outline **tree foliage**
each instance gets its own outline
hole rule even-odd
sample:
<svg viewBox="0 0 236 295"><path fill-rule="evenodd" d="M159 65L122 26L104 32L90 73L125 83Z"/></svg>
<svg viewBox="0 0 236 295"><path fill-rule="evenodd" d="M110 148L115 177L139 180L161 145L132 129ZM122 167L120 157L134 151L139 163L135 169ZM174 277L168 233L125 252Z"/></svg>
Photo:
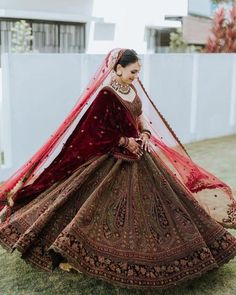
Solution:
<svg viewBox="0 0 236 295"><path fill-rule="evenodd" d="M229 12L229 16L226 16L226 13L224 8L223 7L216 11L214 16L212 29L211 30L212 35L208 38L207 43L203 51L204 52L215 53L219 53L223 52L230 53L236 52L236 6L233 6Z"/></svg>
<svg viewBox="0 0 236 295"><path fill-rule="evenodd" d="M195 52L200 51L201 47L193 45L189 45L184 41L183 37L182 28L178 28L177 27L176 32L171 32L170 35L170 41L169 45L170 49L170 52L183 52L181 53L190 52Z"/></svg>
<svg viewBox="0 0 236 295"><path fill-rule="evenodd" d="M24 20L20 20L15 23L15 26L11 29L12 33L12 37L11 41L12 45L12 52L21 53L28 52L32 51L30 49L30 43L32 39L33 41L32 30L29 24Z"/></svg>

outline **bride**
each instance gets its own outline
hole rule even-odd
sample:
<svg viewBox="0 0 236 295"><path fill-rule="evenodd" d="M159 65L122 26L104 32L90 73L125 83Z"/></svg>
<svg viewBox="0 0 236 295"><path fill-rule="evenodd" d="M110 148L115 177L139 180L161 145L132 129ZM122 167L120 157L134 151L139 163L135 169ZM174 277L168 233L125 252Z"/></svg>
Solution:
<svg viewBox="0 0 236 295"><path fill-rule="evenodd" d="M135 51L127 49L114 49L108 54L75 106L62 124L32 158L0 186L0 208L1 212L0 243L4 248L11 252L16 249L22 253L22 258L41 269L50 272L57 267L71 267L90 276L122 286L137 288L156 288L163 289L183 282L201 275L226 263L236 255L236 239L225 228L236 228L235 213L236 203L230 187L192 161L184 147L148 95L138 77L141 67L140 61Z"/></svg>

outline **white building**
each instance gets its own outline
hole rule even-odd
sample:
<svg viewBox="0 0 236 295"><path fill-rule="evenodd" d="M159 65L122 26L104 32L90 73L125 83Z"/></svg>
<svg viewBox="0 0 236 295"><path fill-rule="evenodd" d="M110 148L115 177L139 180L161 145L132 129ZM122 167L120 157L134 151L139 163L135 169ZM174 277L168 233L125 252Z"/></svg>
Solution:
<svg viewBox="0 0 236 295"><path fill-rule="evenodd" d="M75 52L98 53L105 53L112 48L117 47L135 48L139 53L162 51L161 47L169 45L169 32L174 28L181 26L181 20L167 20L166 17L177 16L182 17L187 15L188 7L188 0L175 0L174 5L172 0L148 0L144 1L126 0L115 1L113 0L43 0L39 1L25 0L0 0L1 52L9 52L11 49L11 29L16 21L22 19L26 19L32 28L34 39L31 45L32 49L41 52L63 52L70 53Z"/></svg>

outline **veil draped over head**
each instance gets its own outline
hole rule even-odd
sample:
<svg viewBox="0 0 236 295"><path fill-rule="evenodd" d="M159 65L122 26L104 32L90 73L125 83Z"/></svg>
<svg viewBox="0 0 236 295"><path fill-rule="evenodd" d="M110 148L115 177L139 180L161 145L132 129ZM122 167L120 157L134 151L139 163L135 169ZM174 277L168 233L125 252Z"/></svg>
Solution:
<svg viewBox="0 0 236 295"><path fill-rule="evenodd" d="M151 154L162 162L175 179L184 185L193 199L198 201L200 205L204 208L209 215L226 227L236 228L236 203L231 188L219 179L193 162L182 144L148 95L141 81L137 78L133 83L142 102L143 114L145 125L152 132L151 141ZM50 166L54 165L55 157L60 158L60 154L67 139L73 134L81 119L92 103L101 89L105 86L109 84L113 74L113 69L115 65L119 60L125 49L112 49L104 59L101 65L90 81L88 85L69 114L59 127L36 153L6 181L0 187L0 212L2 222L7 222L12 211L13 201L17 201L21 191L23 197L27 198L30 191L33 195L35 181L41 177ZM38 194L52 185L45 182Z"/></svg>

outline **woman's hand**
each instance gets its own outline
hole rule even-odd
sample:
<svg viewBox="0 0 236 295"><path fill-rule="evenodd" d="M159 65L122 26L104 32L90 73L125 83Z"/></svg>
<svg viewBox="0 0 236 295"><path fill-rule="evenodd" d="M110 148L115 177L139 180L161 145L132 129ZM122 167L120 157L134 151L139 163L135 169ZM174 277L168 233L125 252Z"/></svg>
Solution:
<svg viewBox="0 0 236 295"><path fill-rule="evenodd" d="M141 148L140 143L136 142L140 139L136 138L130 137L129 138L121 137L119 144L121 146L123 146L132 153L138 156L138 157L142 156L143 152Z"/></svg>
<svg viewBox="0 0 236 295"><path fill-rule="evenodd" d="M129 142L126 148L131 152L140 157L142 156L143 152L141 148L140 143L136 142L140 139L137 138L129 137Z"/></svg>
<svg viewBox="0 0 236 295"><path fill-rule="evenodd" d="M150 152L150 146L149 142L150 140L150 136L146 133L141 133L139 137L139 138L141 141L141 149L145 149L143 150Z"/></svg>

